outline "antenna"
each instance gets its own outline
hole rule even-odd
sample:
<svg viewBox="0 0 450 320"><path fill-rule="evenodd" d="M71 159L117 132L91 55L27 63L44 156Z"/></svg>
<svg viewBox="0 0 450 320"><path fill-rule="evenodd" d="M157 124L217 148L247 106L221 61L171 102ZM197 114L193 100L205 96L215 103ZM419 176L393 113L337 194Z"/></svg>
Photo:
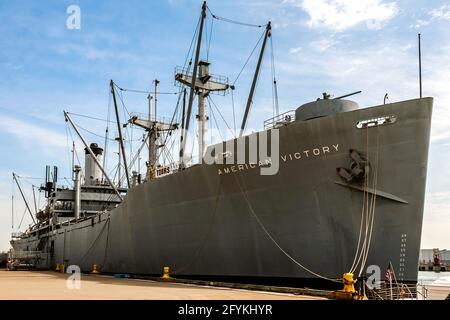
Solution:
<svg viewBox="0 0 450 320"><path fill-rule="evenodd" d="M12 201L11 205L12 211L12 231L14 231L14 194L12 194L11 201Z"/></svg>
<svg viewBox="0 0 450 320"><path fill-rule="evenodd" d="M419 82L420 98L422 98L422 79L421 56L421 35L422 34L418 33L418 46L419 64Z"/></svg>

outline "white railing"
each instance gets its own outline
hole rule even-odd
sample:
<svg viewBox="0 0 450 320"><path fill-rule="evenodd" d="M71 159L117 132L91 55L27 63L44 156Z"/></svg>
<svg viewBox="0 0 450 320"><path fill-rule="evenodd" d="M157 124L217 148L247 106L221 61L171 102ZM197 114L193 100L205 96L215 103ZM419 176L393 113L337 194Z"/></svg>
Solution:
<svg viewBox="0 0 450 320"><path fill-rule="evenodd" d="M290 123L294 121L295 121L295 110L292 110L285 112L274 117L268 119L264 121L264 128L265 130L269 129L278 128L282 126Z"/></svg>

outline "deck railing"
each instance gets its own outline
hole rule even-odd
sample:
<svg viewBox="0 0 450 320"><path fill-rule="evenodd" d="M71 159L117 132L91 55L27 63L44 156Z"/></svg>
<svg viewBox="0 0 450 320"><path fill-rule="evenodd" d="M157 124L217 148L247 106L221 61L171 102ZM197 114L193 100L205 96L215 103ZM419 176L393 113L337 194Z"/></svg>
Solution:
<svg viewBox="0 0 450 320"><path fill-rule="evenodd" d="M394 283L391 285L386 282L380 282L380 289L367 289L366 293L369 299L378 300L426 300L428 295L428 291L426 287L419 284Z"/></svg>
<svg viewBox="0 0 450 320"><path fill-rule="evenodd" d="M270 129L279 128L279 127L290 123L294 121L295 119L295 110L292 110L285 112L276 116L271 118L264 121L264 129L266 130Z"/></svg>

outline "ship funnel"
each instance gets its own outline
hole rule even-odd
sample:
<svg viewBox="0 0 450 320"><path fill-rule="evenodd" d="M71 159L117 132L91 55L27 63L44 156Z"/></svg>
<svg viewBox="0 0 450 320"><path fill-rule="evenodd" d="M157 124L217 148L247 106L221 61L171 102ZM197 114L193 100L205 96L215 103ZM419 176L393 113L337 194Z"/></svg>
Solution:
<svg viewBox="0 0 450 320"><path fill-rule="evenodd" d="M102 171L97 165L95 161L89 153L87 148L85 148L85 185L100 185L102 178ZM99 147L96 143L91 143L90 148L97 159L99 163L102 163L103 153L103 149Z"/></svg>

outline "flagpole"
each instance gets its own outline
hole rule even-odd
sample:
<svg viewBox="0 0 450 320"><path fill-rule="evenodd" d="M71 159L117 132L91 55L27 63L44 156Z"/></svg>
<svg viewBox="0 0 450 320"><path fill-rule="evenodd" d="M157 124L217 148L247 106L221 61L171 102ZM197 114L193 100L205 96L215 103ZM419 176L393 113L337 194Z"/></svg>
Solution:
<svg viewBox="0 0 450 320"><path fill-rule="evenodd" d="M393 300L393 296L392 281L392 274L391 272L389 277L390 289L390 299ZM391 270L391 262L389 262L389 270Z"/></svg>

